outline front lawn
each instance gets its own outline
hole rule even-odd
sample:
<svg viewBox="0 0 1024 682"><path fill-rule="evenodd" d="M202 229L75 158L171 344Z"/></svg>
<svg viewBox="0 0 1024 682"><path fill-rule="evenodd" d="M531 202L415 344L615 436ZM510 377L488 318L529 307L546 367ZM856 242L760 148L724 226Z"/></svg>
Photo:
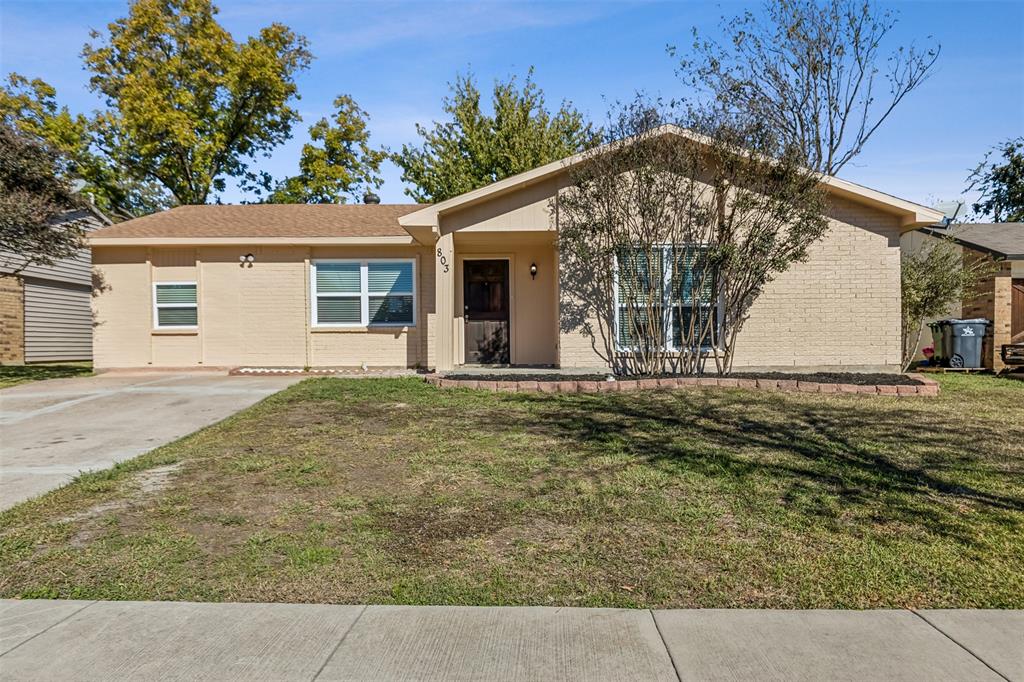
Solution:
<svg viewBox="0 0 1024 682"><path fill-rule="evenodd" d="M5 388L27 382L58 378L64 378L80 376L87 376L93 373L91 362L74 362L72 363L34 364L26 365L0 365L0 388Z"/></svg>
<svg viewBox="0 0 1024 682"><path fill-rule="evenodd" d="M381 603L512 604L648 607L1003 607L1024 608L1024 383L983 376L943 376L940 398L900 398L713 390L581 395L500 394L432 388L418 379L309 379L234 417L109 471L84 475L76 483L0 515L0 597Z"/></svg>

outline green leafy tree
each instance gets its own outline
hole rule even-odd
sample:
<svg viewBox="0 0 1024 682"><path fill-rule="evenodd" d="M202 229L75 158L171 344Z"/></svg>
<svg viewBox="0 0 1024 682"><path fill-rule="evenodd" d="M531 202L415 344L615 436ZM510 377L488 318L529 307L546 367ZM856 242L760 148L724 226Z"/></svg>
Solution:
<svg viewBox="0 0 1024 682"><path fill-rule="evenodd" d="M155 182L130 178L119 172L109 159L94 149L92 142L93 123L81 114L72 114L67 106L58 106L54 87L39 79L30 79L12 72L0 93L0 117L5 123L38 140L58 152L57 163L58 172L64 177L82 180L85 184L80 193L91 198L98 209L115 219L127 219L160 210L169 206L169 198L165 190Z"/></svg>
<svg viewBox="0 0 1024 682"><path fill-rule="evenodd" d="M1024 136L1006 141L987 153L984 159L968 178L969 185L968 191L977 190L981 191L981 197L972 207L975 213L984 217L990 216L996 222L1024 222ZM997 153L997 160L991 160L992 153Z"/></svg>
<svg viewBox="0 0 1024 682"><path fill-rule="evenodd" d="M108 25L107 34L91 33L95 43L84 46L83 57L87 69L92 72L91 88L105 97L110 109L96 117L98 145L134 176L158 181L182 204L206 203L214 191L223 191L226 178L238 178L244 187L269 188L269 176L250 170L250 161L288 139L299 113L289 105L297 97L294 75L307 67L311 59L306 40L281 24L274 23L240 44L216 21L217 8L207 0L138 0L131 5L127 16Z"/></svg>
<svg viewBox="0 0 1024 682"><path fill-rule="evenodd" d="M79 204L81 200L73 191L67 178L61 176L61 167L65 162L57 151L4 121L0 123L0 266L9 271L18 272L32 264L48 265L59 259L74 255L82 247L83 226L74 220L60 221L61 217Z"/></svg>
<svg viewBox="0 0 1024 682"><path fill-rule="evenodd" d="M345 203L346 195L358 199L364 191L381 186L380 165L387 157L387 151L369 146L368 116L349 95L340 95L333 101L336 111L331 120L323 118L310 127L311 142L304 145L299 164L300 174L284 179L270 197L270 203Z"/></svg>
<svg viewBox="0 0 1024 682"><path fill-rule="evenodd" d="M581 114L565 101L553 116L546 107L543 93L533 81L531 68L521 87L515 77L495 83L492 96L493 115L484 114L481 107L481 94L471 76L459 76L450 87L451 94L444 101L444 111L451 117L446 122L434 122L432 129L417 124L417 133L422 139L422 146L403 145L402 151L393 158L403 171L402 179L415 187L405 191L418 202L436 202L464 193L504 178L571 155L593 146L599 137Z"/></svg>
<svg viewBox="0 0 1024 682"><path fill-rule="evenodd" d="M670 47L669 54L680 58L678 74L686 86L711 95L718 103L735 112L746 112L770 124L784 142L800 151L809 167L832 176L856 156L902 100L929 77L941 47L898 46L886 53L884 46L897 22L896 13L876 8L869 0L765 0L762 13L747 12L721 21L722 41L705 38L694 28L692 45L685 51Z"/></svg>
<svg viewBox="0 0 1024 682"><path fill-rule="evenodd" d="M85 116L72 114L66 106L58 106L56 99L56 89L41 79L29 79L17 73L10 73L0 95L0 113L5 123L19 128L22 132L44 141L64 156L56 161L63 166L70 165L73 170L78 163L77 159L87 151L90 144L89 123Z"/></svg>

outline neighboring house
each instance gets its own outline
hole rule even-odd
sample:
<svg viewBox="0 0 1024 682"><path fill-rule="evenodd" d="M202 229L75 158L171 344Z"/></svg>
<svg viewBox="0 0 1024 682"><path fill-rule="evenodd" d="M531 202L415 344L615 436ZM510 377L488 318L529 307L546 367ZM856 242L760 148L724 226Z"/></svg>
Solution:
<svg viewBox="0 0 1024 682"><path fill-rule="evenodd" d="M557 246L559 192L570 183L569 170L586 157L578 155L503 180L434 205L294 205L184 206L105 228L91 235L94 268L107 287L95 296L94 356L97 367L291 366L424 367L443 371L474 362L571 368L604 368L596 343L566 318ZM822 178L831 198L829 235L811 247L809 261L796 264L770 284L756 302L737 342L734 368L840 368L848 370L897 371L900 363L900 234L941 220L940 212L835 178ZM665 135L687 135L677 128L666 128Z"/></svg>
<svg viewBox="0 0 1024 682"><path fill-rule="evenodd" d="M0 253L0 364L90 360L92 356L92 332L91 293L93 289L89 248L83 248L75 257L57 261L51 266L33 264L15 274L18 257ZM111 224L107 218L94 209L82 209L66 213L61 222L79 221L88 232Z"/></svg>
<svg viewBox="0 0 1024 682"><path fill-rule="evenodd" d="M919 339L916 358L919 361L925 359L924 349L933 347L934 341L929 324L940 320L960 317L962 305L961 301L954 301L941 313L936 316L925 318L922 323L922 332ZM901 240L902 252L904 256L909 256L929 250L940 241L936 238L925 234L923 228L902 235ZM950 219L952 212L947 212L946 218Z"/></svg>
<svg viewBox="0 0 1024 682"><path fill-rule="evenodd" d="M1024 343L1024 223L977 223L973 224L959 224L948 228L926 227L921 232L936 237L950 237L962 247L964 258L982 259L994 262L994 272L981 280L974 291L965 296L963 304L957 312L961 318L984 318L991 321L983 360L985 367L997 370L1005 368L1000 355L1003 344Z"/></svg>

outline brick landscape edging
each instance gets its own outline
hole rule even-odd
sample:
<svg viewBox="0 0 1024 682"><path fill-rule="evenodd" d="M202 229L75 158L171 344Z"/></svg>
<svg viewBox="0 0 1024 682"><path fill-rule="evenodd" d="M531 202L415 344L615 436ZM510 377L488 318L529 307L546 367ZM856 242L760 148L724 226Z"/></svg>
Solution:
<svg viewBox="0 0 1024 682"><path fill-rule="evenodd" d="M735 378L727 377L686 377L607 381L580 381L574 380L544 381L482 381L467 379L450 379L440 375L429 375L424 378L427 382L440 388L465 388L501 392L585 393L628 392L643 390L659 390L686 388L741 388L751 390L811 393L829 393L902 396L938 396L940 386L936 381L918 374L908 374L921 385L861 385L809 382L793 380Z"/></svg>

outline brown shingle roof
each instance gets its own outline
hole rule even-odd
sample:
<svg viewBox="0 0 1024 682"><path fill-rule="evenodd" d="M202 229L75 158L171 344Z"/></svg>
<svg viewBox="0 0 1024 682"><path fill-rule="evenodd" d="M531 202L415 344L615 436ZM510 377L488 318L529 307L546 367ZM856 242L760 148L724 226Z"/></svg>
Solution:
<svg viewBox="0 0 1024 682"><path fill-rule="evenodd" d="M288 238L409 236L398 223L399 217L422 208L416 204L253 204L249 205L186 205L113 225L90 233L93 239L116 238L236 238L262 237Z"/></svg>

